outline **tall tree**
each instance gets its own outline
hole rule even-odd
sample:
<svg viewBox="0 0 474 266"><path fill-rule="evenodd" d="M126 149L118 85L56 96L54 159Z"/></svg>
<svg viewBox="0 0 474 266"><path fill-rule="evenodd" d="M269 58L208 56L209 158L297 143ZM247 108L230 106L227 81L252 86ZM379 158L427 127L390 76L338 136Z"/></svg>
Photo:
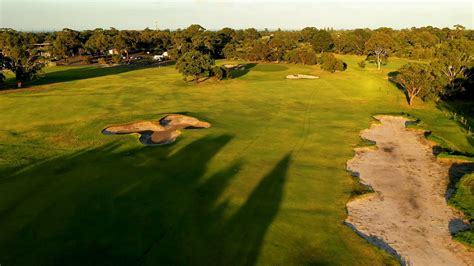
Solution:
<svg viewBox="0 0 474 266"><path fill-rule="evenodd" d="M324 30L316 30L318 31L314 31L312 35L310 35L309 40L310 44L312 45L314 50L317 52L326 52L330 51L333 47L334 43L330 33L328 31Z"/></svg>
<svg viewBox="0 0 474 266"><path fill-rule="evenodd" d="M408 103L411 107L414 98L423 95L427 95L430 91L432 87L432 83L434 79L434 77L430 68L428 65L419 63L410 63L403 66L398 70L399 74L395 77L395 81L401 85L405 89L407 96Z"/></svg>
<svg viewBox="0 0 474 266"><path fill-rule="evenodd" d="M3 68L11 70L15 75L17 83L17 87L21 88L24 82L37 78L39 75L41 70L44 66L44 62L41 57L39 52L34 48L33 44L36 40L31 39L23 33L18 33L17 31L0 31L0 62Z"/></svg>
<svg viewBox="0 0 474 266"><path fill-rule="evenodd" d="M66 58L70 56L74 56L74 54L78 52L80 47L81 47L81 43L79 37L79 33L70 29L65 28L61 31L56 33L56 37L52 43L53 49L53 55L59 58Z"/></svg>
<svg viewBox="0 0 474 266"><path fill-rule="evenodd" d="M463 78L463 76L469 68L473 66L474 52L474 47L471 42L464 39L457 39L443 43L437 52L437 60L432 63L432 67L438 70L443 76L447 81L447 86L449 89L448 93L453 92L461 88L456 88L456 79Z"/></svg>
<svg viewBox="0 0 474 266"><path fill-rule="evenodd" d="M387 32L380 31L373 34L368 40L365 45L366 52L370 55L374 55L376 59L377 67L380 70L382 61L387 59L390 53L395 45L395 43L392 38Z"/></svg>
<svg viewBox="0 0 474 266"><path fill-rule="evenodd" d="M265 61L269 61L271 58L272 51L267 43L267 41L261 40L251 42L247 42L248 47L246 50L246 59L254 61L257 60Z"/></svg>
<svg viewBox="0 0 474 266"><path fill-rule="evenodd" d="M126 55L127 60L129 60L129 55L130 51L132 51L137 48L137 46L140 40L140 37L139 32L135 31L121 30L118 34L113 37L113 47L119 51L121 53L125 53Z"/></svg>
<svg viewBox="0 0 474 266"><path fill-rule="evenodd" d="M100 29L96 29L94 32L87 41L84 46L89 52L93 54L97 54L99 53L103 55L107 55L107 50L110 48L111 44L111 39L109 35L105 34L104 30Z"/></svg>

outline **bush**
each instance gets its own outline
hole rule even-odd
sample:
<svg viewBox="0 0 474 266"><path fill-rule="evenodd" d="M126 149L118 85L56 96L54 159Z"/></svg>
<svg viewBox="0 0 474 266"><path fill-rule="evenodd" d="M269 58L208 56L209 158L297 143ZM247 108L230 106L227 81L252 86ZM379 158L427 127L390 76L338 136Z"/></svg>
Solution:
<svg viewBox="0 0 474 266"><path fill-rule="evenodd" d="M363 61L358 62L358 66L362 69L364 69L366 65L365 60L361 60Z"/></svg>
<svg viewBox="0 0 474 266"><path fill-rule="evenodd" d="M285 56L286 60L291 63L303 64L312 65L317 64L317 56L312 47L308 46L304 46L289 51Z"/></svg>
<svg viewBox="0 0 474 266"><path fill-rule="evenodd" d="M106 65L107 63L105 59L106 58L99 58L98 61L98 63L102 65Z"/></svg>
<svg viewBox="0 0 474 266"><path fill-rule="evenodd" d="M93 63L93 59L92 56L84 56L82 59L81 63L84 64L91 64Z"/></svg>
<svg viewBox="0 0 474 266"><path fill-rule="evenodd" d="M344 71L347 67L347 66L343 61L336 58L333 54L329 53L323 53L323 54L320 59L321 63L321 69L334 73L336 71Z"/></svg>
<svg viewBox="0 0 474 266"><path fill-rule="evenodd" d="M222 80L228 78L229 76L229 72L224 67L214 66L211 71L211 76L215 76L218 80Z"/></svg>
<svg viewBox="0 0 474 266"><path fill-rule="evenodd" d="M1 72L0 73L0 84L2 84L5 80L6 79L5 75Z"/></svg>
<svg viewBox="0 0 474 266"><path fill-rule="evenodd" d="M114 64L118 64L122 63L122 56L120 55L113 55L112 57L112 61Z"/></svg>

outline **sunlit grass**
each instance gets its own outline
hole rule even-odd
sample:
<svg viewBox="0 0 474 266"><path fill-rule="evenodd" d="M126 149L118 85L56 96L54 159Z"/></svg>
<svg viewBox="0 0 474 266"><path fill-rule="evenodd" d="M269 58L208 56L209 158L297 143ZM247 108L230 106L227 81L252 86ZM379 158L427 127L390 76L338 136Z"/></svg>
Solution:
<svg viewBox="0 0 474 266"><path fill-rule="evenodd" d="M369 265L395 263L394 259L370 245L344 225L345 204L358 185L345 169L345 162L353 156L353 148L360 144L359 132L369 126L373 115L381 113L407 113L422 120L421 126L430 130L453 149L465 152L474 152L463 130L432 104L415 101L414 108L409 108L402 92L387 80L387 74L407 61L394 58L379 72L372 64L361 70L356 64L364 57L342 56L348 67L347 71L332 74L320 70L318 66L259 64L237 79L224 81L208 80L199 84L185 83L172 66L129 71L117 69L48 68L46 76L25 90L0 92L0 217L0 264L87 264L93 262L127 264L142 260L152 265L159 261L170 264L206 264L222 263L275 265L328 263ZM179 112L195 116L212 124L213 128L202 130L186 130L175 144L165 147L142 147L135 136L103 136L100 131L110 124L160 118L162 114ZM316 80L286 80L287 74L311 74L321 77Z"/></svg>

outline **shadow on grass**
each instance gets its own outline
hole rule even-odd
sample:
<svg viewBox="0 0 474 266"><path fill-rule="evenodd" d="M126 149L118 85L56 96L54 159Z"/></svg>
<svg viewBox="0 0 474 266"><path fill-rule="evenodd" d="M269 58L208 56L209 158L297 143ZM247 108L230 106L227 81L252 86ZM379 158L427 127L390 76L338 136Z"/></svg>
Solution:
<svg viewBox="0 0 474 266"><path fill-rule="evenodd" d="M460 184L462 178L466 175L474 172L474 163L454 163L449 170L449 182L446 194L445 196L448 201L458 209L462 211L465 215L465 219L468 219L468 223L460 219L454 219L450 221L448 227L450 232L455 238L472 246L474 243L472 236L474 231L474 218L472 215L472 197L474 190L474 183L472 182ZM461 186L469 186L463 189L463 190L472 192L457 194Z"/></svg>
<svg viewBox="0 0 474 266"><path fill-rule="evenodd" d="M67 69L63 70L55 71L44 74L44 76L32 81L24 83L23 88L27 88L32 86L43 85L86 79L99 77L118 74L147 68L163 66L170 65L175 62L167 62L166 64L140 65L123 65L103 67L104 66L90 66L86 67L76 66L72 66ZM2 87L0 87L0 91L3 90L9 90L16 89L16 82L14 78L12 78Z"/></svg>
<svg viewBox="0 0 474 266"><path fill-rule="evenodd" d="M231 207L229 201L220 199L230 182L240 170L242 164L238 159L210 175L206 173L210 160L233 138L227 135L203 137L176 151L173 146L159 147L146 147L124 150L118 145L111 144L46 161L6 176L1 173L0 184L0 257L3 263L11 265L162 265L229 265L254 265L257 260L265 234L280 208L287 171L291 160L290 153L282 158L273 169L263 178L243 204L236 209Z"/></svg>
<svg viewBox="0 0 474 266"><path fill-rule="evenodd" d="M465 163L454 163L449 169L449 181L445 197L448 201L450 199L452 195L456 192L456 186L464 175L469 174L474 172L474 163L467 162Z"/></svg>
<svg viewBox="0 0 474 266"><path fill-rule="evenodd" d="M409 102L409 96L405 88L402 86L397 82L396 81L396 77L401 73L397 71L393 71L388 73L388 80L398 88L405 96L407 103Z"/></svg>
<svg viewBox="0 0 474 266"><path fill-rule="evenodd" d="M247 74L250 70L256 66L257 66L257 63L246 63L248 64L243 64L244 68L242 69L234 69L230 71L231 75L233 79L239 78Z"/></svg>

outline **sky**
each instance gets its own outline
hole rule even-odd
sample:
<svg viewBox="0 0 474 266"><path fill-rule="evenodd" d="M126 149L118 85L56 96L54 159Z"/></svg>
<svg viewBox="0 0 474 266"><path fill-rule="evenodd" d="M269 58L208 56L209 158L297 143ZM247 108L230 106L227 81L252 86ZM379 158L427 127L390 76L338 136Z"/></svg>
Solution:
<svg viewBox="0 0 474 266"><path fill-rule="evenodd" d="M78 30L114 27L118 29L143 29L147 27L154 29L170 29L185 28L192 24L199 24L207 29L212 30L228 27L239 29L243 28L272 29L299 29L309 26L320 28L329 27L340 29L391 27L397 29L423 26L450 27L458 23L472 30L474 22L474 0L397 0L325 0L321 1L297 0L180 0L55 0L0 0L0 28L10 28L27 31L49 31L69 28Z"/></svg>

